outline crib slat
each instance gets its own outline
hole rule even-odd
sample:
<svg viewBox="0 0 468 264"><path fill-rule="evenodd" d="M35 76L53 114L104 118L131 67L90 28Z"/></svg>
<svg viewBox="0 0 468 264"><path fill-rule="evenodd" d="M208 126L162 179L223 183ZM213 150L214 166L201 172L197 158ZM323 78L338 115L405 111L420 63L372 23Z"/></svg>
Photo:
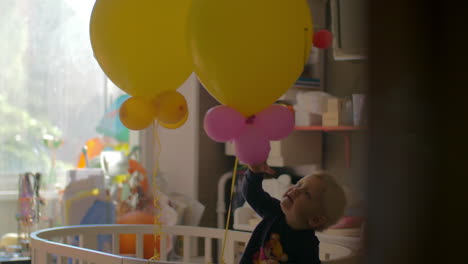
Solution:
<svg viewBox="0 0 468 264"><path fill-rule="evenodd" d="M142 258L144 257L143 250L144 249L143 242L143 235L144 234L138 233L136 235L136 257L138 258Z"/></svg>
<svg viewBox="0 0 468 264"><path fill-rule="evenodd" d="M184 235L183 238L183 261L184 263L188 263L190 262L191 252L191 237L187 235Z"/></svg>
<svg viewBox="0 0 468 264"><path fill-rule="evenodd" d="M92 234L87 233L79 235L79 246L83 248L89 248L87 249L97 250L97 238L96 234ZM81 259L79 259L79 263L82 264L88 264L88 261Z"/></svg>
<svg viewBox="0 0 468 264"><path fill-rule="evenodd" d="M212 263L212 239L208 237L205 237L204 241L205 243L205 263Z"/></svg>
<svg viewBox="0 0 468 264"><path fill-rule="evenodd" d="M46 262L47 264L52 263L53 263L53 257L51 253L47 253L46 259L47 261Z"/></svg>
<svg viewBox="0 0 468 264"><path fill-rule="evenodd" d="M163 233L161 233L159 238L160 240L160 246L159 250L160 254L160 260L162 261L166 261L167 259L167 250L166 252L167 247L166 238L167 238L167 234Z"/></svg>
<svg viewBox="0 0 468 264"><path fill-rule="evenodd" d="M113 234L112 237L112 253L115 254L120 254L120 234Z"/></svg>
<svg viewBox="0 0 468 264"><path fill-rule="evenodd" d="M83 248L86 248L96 250L97 248L97 238L96 234L83 234L79 236L79 246Z"/></svg>
<svg viewBox="0 0 468 264"><path fill-rule="evenodd" d="M59 255L57 255L56 258L56 264L64 264L67 262L63 262L63 257Z"/></svg>
<svg viewBox="0 0 468 264"><path fill-rule="evenodd" d="M65 238L66 244L71 245L75 244L72 242L74 242L74 238L71 236L66 236Z"/></svg>
<svg viewBox="0 0 468 264"><path fill-rule="evenodd" d="M47 264L47 252L43 249L39 250L35 248L33 252L34 254L33 259L34 259L33 263L38 264Z"/></svg>
<svg viewBox="0 0 468 264"><path fill-rule="evenodd" d="M228 236L228 238L226 242L225 259L227 264L234 264L234 244L235 242L232 238Z"/></svg>

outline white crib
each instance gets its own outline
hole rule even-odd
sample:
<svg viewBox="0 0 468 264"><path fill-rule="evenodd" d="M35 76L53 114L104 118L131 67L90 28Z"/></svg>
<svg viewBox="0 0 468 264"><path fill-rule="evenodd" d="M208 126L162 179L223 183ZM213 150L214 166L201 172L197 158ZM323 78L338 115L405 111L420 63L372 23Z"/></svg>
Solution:
<svg viewBox="0 0 468 264"><path fill-rule="evenodd" d="M161 250L160 261L150 261L143 259L143 235L152 234L155 226L149 225L82 225L53 228L37 231L31 235L31 258L33 264L64 264L68 263L91 264L109 264L178 263L167 261L167 251ZM220 263L212 259L213 247L212 240L222 240L224 236L224 229L183 226L163 226L160 242L160 248L166 248L166 236L170 235L182 237L183 245L183 258L181 263ZM243 244L247 242L251 234L250 232L233 231L229 230L226 242L225 260L227 264L233 264L238 261L239 251ZM324 263L347 263L353 252L348 248L324 242L320 242L320 257ZM118 255L119 249L119 234L136 234L136 257ZM112 235L112 254L103 252L97 250L98 235ZM204 255L199 257L191 247L196 243L195 238L201 238L204 242ZM78 237L78 246L74 246L69 243Z"/></svg>

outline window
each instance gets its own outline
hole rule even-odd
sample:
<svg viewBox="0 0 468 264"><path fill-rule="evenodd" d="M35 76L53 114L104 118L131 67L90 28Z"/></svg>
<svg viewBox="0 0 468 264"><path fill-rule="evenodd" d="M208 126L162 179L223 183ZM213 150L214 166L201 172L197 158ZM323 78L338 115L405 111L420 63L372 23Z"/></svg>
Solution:
<svg viewBox="0 0 468 264"><path fill-rule="evenodd" d="M18 174L28 171L49 174L53 151L44 144L44 137L52 136L58 139L63 139L63 143L56 149L55 156L58 171L76 166L83 145L91 138L98 136L96 129L108 105L122 92L108 81L94 58L89 39L89 20L95 0L0 0L0 166L0 192L16 190Z"/></svg>

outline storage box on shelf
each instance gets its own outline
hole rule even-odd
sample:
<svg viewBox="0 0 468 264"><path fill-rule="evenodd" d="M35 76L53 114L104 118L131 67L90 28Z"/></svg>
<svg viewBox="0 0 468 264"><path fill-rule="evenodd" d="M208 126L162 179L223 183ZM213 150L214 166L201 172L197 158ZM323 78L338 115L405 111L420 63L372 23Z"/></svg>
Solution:
<svg viewBox="0 0 468 264"><path fill-rule="evenodd" d="M324 104L324 110L322 116L322 126L332 126L349 125L353 125L353 104L350 98L327 98Z"/></svg>
<svg viewBox="0 0 468 264"><path fill-rule="evenodd" d="M302 126L319 125L317 126L322 125L322 115L312 113L304 111L298 110L296 108L295 115L295 122L296 126Z"/></svg>

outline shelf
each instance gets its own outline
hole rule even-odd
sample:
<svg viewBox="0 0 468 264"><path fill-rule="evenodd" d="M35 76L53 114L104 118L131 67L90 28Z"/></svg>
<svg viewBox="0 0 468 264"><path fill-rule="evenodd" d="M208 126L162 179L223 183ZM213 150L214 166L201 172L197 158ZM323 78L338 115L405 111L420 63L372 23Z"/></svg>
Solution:
<svg viewBox="0 0 468 264"><path fill-rule="evenodd" d="M296 126L295 129L297 131L320 131L324 132L343 131L357 131L362 130L362 127L350 126L331 126L327 127L321 126Z"/></svg>
<svg viewBox="0 0 468 264"><path fill-rule="evenodd" d="M295 129L297 131L309 131L330 132L348 132L359 131L363 130L363 127L353 126L296 126ZM351 151L350 134L348 133L343 133L345 148L345 159L347 167L350 168L351 166Z"/></svg>

